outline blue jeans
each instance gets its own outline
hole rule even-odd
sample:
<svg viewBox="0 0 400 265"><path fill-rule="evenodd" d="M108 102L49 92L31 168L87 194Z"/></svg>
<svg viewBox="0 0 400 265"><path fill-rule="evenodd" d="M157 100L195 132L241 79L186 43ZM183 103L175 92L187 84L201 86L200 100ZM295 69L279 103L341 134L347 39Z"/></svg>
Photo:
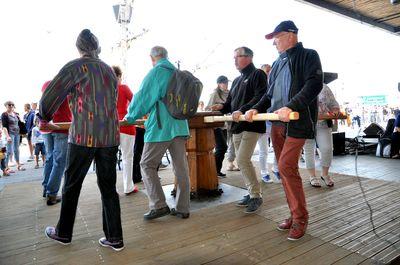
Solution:
<svg viewBox="0 0 400 265"><path fill-rule="evenodd" d="M66 156L68 144L68 135L63 133L54 133L44 134L43 135L46 151L46 161L43 174L43 180L42 184L45 190L47 195L57 195L60 187L62 176L64 175L64 171L66 163Z"/></svg>
<svg viewBox="0 0 400 265"><path fill-rule="evenodd" d="M8 166L9 158L12 152L13 154L14 152L14 158L17 163L19 163L19 153L20 135L18 134L9 134L11 139L11 143L7 143L7 154L5 163L7 167Z"/></svg>

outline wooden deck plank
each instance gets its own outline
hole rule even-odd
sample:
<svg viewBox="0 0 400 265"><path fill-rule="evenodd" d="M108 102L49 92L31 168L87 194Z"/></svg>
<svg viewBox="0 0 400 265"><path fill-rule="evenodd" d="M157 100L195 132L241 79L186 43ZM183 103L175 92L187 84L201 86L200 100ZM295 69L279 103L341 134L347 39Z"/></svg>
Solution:
<svg viewBox="0 0 400 265"><path fill-rule="evenodd" d="M319 236L323 234L322 228L329 228L334 226L333 221L336 220L339 222L342 220L348 220L357 216L361 212L368 212L369 214L369 209L366 203L361 198L360 201L356 202L350 205L350 204L338 207L340 211L333 211L333 213L325 214L323 220L322 218L317 222L312 222L309 227L314 230L318 230L320 232ZM373 207L377 208L378 207L390 207L391 205L385 201L391 197L385 197L383 194L382 197L375 198L374 200L369 200L369 204ZM329 212L329 209L326 210ZM312 220L314 219L309 218ZM338 224L341 225L341 223Z"/></svg>
<svg viewBox="0 0 400 265"><path fill-rule="evenodd" d="M352 250L357 249L357 253L359 253L364 256L371 257L384 250L391 246L393 246L398 242L400 241L400 226L396 229L391 231L387 231L388 233L380 235L379 239L371 232L369 236L363 239L363 241L360 241L360 244L356 245L351 248L348 249ZM400 248L397 253L400 254Z"/></svg>
<svg viewBox="0 0 400 265"><path fill-rule="evenodd" d="M284 252L291 251L291 249L302 244L304 244L313 239L313 237L306 235L302 238L301 242L291 242L286 239L287 233L279 231L275 229L272 231L265 234L266 239L260 236L259 237L242 242L238 247L237 252L230 255L219 258L206 264L229 264L235 260L237 260L236 264L255 264L259 263L268 258L279 254Z"/></svg>
<svg viewBox="0 0 400 265"><path fill-rule="evenodd" d="M313 230L313 235L318 236L326 236L327 233L331 233L336 231L337 229L341 229L346 226L351 227L357 227L361 224L370 222L370 212L367 206L363 206L355 211L352 209L348 214L346 214L339 216L333 216L333 217L323 221L322 224L318 224L318 226L311 227L312 232ZM386 203L384 199L380 198L381 203L380 207L381 207L380 211L376 210L372 212L374 216L385 215L385 209L390 210L396 210L400 205ZM344 212L347 213L347 211Z"/></svg>
<svg viewBox="0 0 400 265"><path fill-rule="evenodd" d="M274 265L283 264L289 262L298 256L308 252L324 244L326 244L325 242L319 239L310 237L305 238L310 239L305 242L284 242L287 244L293 243L293 247L289 250L291 251L285 251L273 256L269 257L266 259L256 264L269 265ZM308 263L301 262L301 264L306 264Z"/></svg>
<svg viewBox="0 0 400 265"><path fill-rule="evenodd" d="M355 239L360 237L372 230L372 224L368 221L357 226L351 226L345 229L341 229L333 234L333 236L329 236L331 235L320 237L324 240L329 241L335 245L342 246L350 242ZM384 214L378 216L374 216L373 221L374 219L374 226L376 230L381 228L388 229L392 229L396 225L397 221L393 218L397 218L399 212L394 212L396 213Z"/></svg>
<svg viewBox="0 0 400 265"><path fill-rule="evenodd" d="M160 254L155 257L148 257L151 259L141 260L140 258L135 260L139 264L154 264L152 263L161 264L202 264L206 262L231 253L235 251L233 247L234 246L242 241L244 241L269 231L275 229L274 224L265 222L263 218L257 217L261 221L252 225L234 229L231 231L217 235L215 237L193 244L185 246Z"/></svg>
<svg viewBox="0 0 400 265"><path fill-rule="evenodd" d="M344 265L355 264L359 264L367 260L368 258L355 253L351 253L351 254L346 256L332 264L337 265ZM370 264L372 265L372 260Z"/></svg>
<svg viewBox="0 0 400 265"><path fill-rule="evenodd" d="M386 264L399 264L400 262L400 241L397 241L397 242L391 245L377 254L372 257L373 260Z"/></svg>
<svg viewBox="0 0 400 265"><path fill-rule="evenodd" d="M120 196L125 245L126 249L119 253L98 246L97 239L103 236L100 197L95 178L88 176L84 183L75 224L73 242L69 247L62 246L45 238L43 232L46 225L54 225L58 219L60 204L49 208L41 197L41 187L39 182L7 185L0 193L0 237L6 239L0 243L0 264L24 264L28 263L47 264L61 263L72 264L96 264L100 263L127 264L284 264L304 264L310 260L315 264L347 264L370 263L374 260L382 262L391 262L400 256L396 248L399 242L392 232L400 232L394 229L400 220L400 210L396 210L400 184L361 178L365 193L373 209L376 228L389 241L379 244L372 235L369 223L368 211L363 200L358 181L354 176L335 175L335 189L316 189L309 186L307 178L302 177L310 214L309 234L297 242L291 242L286 239L287 234L275 230L276 223L287 216L288 212L285 195L281 184L262 184L264 196L264 204L259 214L250 216L245 214L232 203L194 211L189 219L184 220L169 216L145 223L142 215L149 209L145 193L140 192L132 196ZM234 172L226 182L231 182L240 187L244 185L239 172ZM356 247L363 256L345 249L350 246ZM168 176L168 180L162 181L171 183L172 178ZM26 191L21 197L20 190ZM329 225L333 229L324 229ZM9 204L14 201L17 205Z"/></svg>
<svg viewBox="0 0 400 265"><path fill-rule="evenodd" d="M333 190L324 191L319 194L315 196L309 196L306 192L307 196L306 196L308 208L312 208L316 204L318 205L319 201L323 200L327 200L329 197L333 202L337 198L344 196L342 195L335 194L335 192L341 192L341 189L337 189ZM281 220L285 218L287 214L287 205L284 205L262 212L263 216L277 220ZM369 186L365 187L367 191L378 187L374 184L384 185L373 180L366 180L366 183L370 183L374 186L370 187ZM350 195L348 194L350 190L354 189L354 185L345 187L343 192L346 193L345 198L347 198L347 202L349 201ZM359 198L361 198L361 191L356 191L356 195L360 195ZM313 199L317 197L319 199Z"/></svg>

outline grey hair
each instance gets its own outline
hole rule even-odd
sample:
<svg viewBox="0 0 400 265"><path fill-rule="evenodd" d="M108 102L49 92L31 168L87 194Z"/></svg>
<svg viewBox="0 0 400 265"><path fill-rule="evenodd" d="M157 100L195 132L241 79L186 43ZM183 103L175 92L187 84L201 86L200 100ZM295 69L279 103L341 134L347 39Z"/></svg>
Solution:
<svg viewBox="0 0 400 265"><path fill-rule="evenodd" d="M166 49L164 47L160 46L154 46L151 50L150 55L153 57L167 58L168 57L168 53Z"/></svg>
<svg viewBox="0 0 400 265"><path fill-rule="evenodd" d="M237 49L236 47L235 52L239 51L243 51L241 52L244 53L239 55L245 55L252 58L253 56L253 52L250 48L243 46L238 48Z"/></svg>

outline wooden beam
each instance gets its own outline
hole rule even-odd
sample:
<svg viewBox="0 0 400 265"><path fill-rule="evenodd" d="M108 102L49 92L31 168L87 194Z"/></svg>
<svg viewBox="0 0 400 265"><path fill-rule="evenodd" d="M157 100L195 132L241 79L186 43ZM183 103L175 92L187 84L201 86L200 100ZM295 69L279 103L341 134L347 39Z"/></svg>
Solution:
<svg viewBox="0 0 400 265"><path fill-rule="evenodd" d="M253 120L255 121L259 121L274 120L276 121L280 119L279 118L277 114L273 113L261 113L253 116ZM207 123L226 121L233 121L232 115L227 115L223 116L208 116L204 117L204 122ZM290 120L298 120L299 118L299 113L297 112L291 112L289 116ZM239 121L246 121L245 119L245 115L240 115Z"/></svg>
<svg viewBox="0 0 400 265"><path fill-rule="evenodd" d="M71 122L60 122L58 123L51 123L41 124L40 126L40 130L55 130L53 131L62 130L68 130L71 124ZM120 126L139 125L143 125L146 120L142 119L138 119L133 124L129 124L127 121L119 121L119 126L122 127Z"/></svg>

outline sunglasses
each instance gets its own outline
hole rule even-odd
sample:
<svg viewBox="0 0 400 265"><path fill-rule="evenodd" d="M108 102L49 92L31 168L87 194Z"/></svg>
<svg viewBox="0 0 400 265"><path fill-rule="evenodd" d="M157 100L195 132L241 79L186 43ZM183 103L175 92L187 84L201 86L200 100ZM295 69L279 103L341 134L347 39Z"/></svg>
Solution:
<svg viewBox="0 0 400 265"><path fill-rule="evenodd" d="M14 107L14 104L8 104L8 106L13 107Z"/></svg>

